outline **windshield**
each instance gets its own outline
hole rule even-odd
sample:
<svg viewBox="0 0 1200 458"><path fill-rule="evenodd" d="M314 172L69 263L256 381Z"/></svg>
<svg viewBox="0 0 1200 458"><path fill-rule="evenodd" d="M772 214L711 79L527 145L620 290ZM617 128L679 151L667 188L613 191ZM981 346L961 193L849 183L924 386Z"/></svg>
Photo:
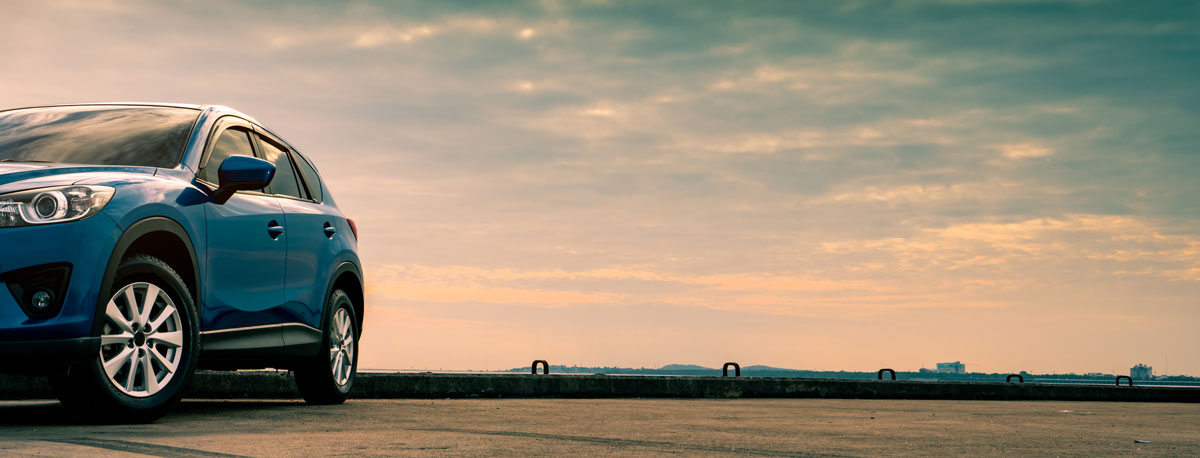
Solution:
<svg viewBox="0 0 1200 458"><path fill-rule="evenodd" d="M199 110L170 107L98 106L72 106L22 109L0 112L0 161L21 161L81 164L142 166L171 168L178 164L192 127L199 114Z"/></svg>

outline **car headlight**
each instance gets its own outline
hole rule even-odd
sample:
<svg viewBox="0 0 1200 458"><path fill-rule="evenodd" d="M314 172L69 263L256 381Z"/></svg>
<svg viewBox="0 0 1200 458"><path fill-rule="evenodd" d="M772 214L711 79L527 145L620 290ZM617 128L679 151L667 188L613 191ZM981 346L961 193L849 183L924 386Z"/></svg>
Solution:
<svg viewBox="0 0 1200 458"><path fill-rule="evenodd" d="M110 200L114 192L113 188L102 186L86 186L76 185L35 189L0 195L0 228L68 222L87 218L99 212Z"/></svg>

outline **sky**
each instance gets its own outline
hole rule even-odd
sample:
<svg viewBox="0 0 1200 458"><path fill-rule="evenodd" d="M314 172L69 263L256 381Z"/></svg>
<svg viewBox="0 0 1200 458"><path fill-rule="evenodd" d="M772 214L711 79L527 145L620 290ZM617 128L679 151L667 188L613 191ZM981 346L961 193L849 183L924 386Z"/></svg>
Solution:
<svg viewBox="0 0 1200 458"><path fill-rule="evenodd" d="M80 1L4 2L0 25L0 106L9 107L71 102L152 101L228 105L256 117L313 159L343 211L358 223L368 293L360 368L489 370L522 366L537 358L564 365L647 367L681 363L719 367L724 361L803 369L873 371L884 366L908 371L956 360L977 372L1118 372L1142 362L1173 374L1200 374L1200 6L1194 2L749 1L745 2L563 1L500 2Z"/></svg>

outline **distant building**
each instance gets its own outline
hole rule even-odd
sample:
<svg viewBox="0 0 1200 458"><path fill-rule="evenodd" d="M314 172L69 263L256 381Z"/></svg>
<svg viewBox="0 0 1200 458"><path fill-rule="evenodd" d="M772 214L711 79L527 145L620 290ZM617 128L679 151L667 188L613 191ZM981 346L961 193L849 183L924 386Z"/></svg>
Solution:
<svg viewBox="0 0 1200 458"><path fill-rule="evenodd" d="M956 362L938 363L936 365L938 373L959 374L966 374L965 365L959 361L954 361Z"/></svg>
<svg viewBox="0 0 1200 458"><path fill-rule="evenodd" d="M1145 380L1151 379L1153 376L1153 371L1152 367L1144 364L1137 364L1130 369L1130 377L1134 379Z"/></svg>

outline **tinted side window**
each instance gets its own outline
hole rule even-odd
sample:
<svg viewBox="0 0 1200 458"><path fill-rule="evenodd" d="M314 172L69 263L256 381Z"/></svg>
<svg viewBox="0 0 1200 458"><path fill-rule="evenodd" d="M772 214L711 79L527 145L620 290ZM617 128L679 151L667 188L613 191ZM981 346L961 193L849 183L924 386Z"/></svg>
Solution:
<svg viewBox="0 0 1200 458"><path fill-rule="evenodd" d="M206 165L198 174L198 178L219 185L219 177L218 172L220 165L227 157L235 155L254 156L248 132L238 129L228 129L223 131L214 146Z"/></svg>
<svg viewBox="0 0 1200 458"><path fill-rule="evenodd" d="M322 195L321 186L318 175L316 171L306 158L297 153L295 158L305 185L311 198L317 202L321 202L323 197Z"/></svg>
<svg viewBox="0 0 1200 458"><path fill-rule="evenodd" d="M276 167L276 172L271 183L271 189L275 194L289 196L299 198L304 198L298 184L297 178L291 162L290 157L285 150L274 144L269 140L260 136L260 144L267 161L273 163Z"/></svg>

